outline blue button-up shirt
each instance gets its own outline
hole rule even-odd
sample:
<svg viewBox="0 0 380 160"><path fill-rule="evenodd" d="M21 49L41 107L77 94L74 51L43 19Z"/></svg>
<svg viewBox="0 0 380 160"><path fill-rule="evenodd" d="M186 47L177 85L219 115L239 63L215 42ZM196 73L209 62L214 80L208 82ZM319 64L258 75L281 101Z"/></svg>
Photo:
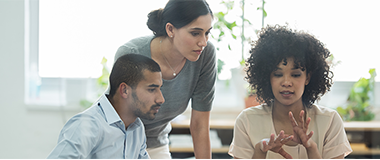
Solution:
<svg viewBox="0 0 380 160"><path fill-rule="evenodd" d="M125 125L105 95L102 95L94 105L83 112L74 116L66 123L61 131L57 145L50 154L48 158L64 159L71 158L107 159L125 159L150 158L146 150L146 138L143 124L139 118L137 119L125 129Z"/></svg>

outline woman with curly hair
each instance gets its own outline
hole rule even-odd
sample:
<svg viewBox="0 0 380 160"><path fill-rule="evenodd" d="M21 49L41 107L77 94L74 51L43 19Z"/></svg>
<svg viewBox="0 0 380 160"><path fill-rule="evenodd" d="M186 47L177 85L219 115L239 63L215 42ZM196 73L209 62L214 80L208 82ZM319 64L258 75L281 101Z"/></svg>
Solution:
<svg viewBox="0 0 380 160"><path fill-rule="evenodd" d="M283 158L322 158L326 159L333 158L343 158L353 151L351 148L344 129L343 122L337 112L331 109L313 104L331 88L333 74L326 60L330 55L329 49L325 48L324 44L311 35L305 32L292 30L285 26L276 26L267 26L259 33L259 39L253 43L250 57L246 60L247 72L246 80L249 82L251 88L256 90L257 98L262 105L249 108L242 111L236 120L235 124L233 140L230 147L229 154L235 158L260 158L258 159L272 158L276 159Z"/></svg>

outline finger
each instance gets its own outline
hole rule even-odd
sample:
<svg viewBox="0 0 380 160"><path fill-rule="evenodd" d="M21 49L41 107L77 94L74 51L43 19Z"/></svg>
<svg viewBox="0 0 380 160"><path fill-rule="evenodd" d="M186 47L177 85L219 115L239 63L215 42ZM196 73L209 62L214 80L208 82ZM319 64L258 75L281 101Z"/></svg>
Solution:
<svg viewBox="0 0 380 160"><path fill-rule="evenodd" d="M281 142L284 144L293 139L294 136L292 135L290 136L285 137L283 141Z"/></svg>
<svg viewBox="0 0 380 160"><path fill-rule="evenodd" d="M301 125L300 123L300 126L304 127L304 110L301 110L299 116Z"/></svg>
<svg viewBox="0 0 380 160"><path fill-rule="evenodd" d="M290 134L285 134L284 133L285 137L288 137L292 135Z"/></svg>
<svg viewBox="0 0 380 160"><path fill-rule="evenodd" d="M295 136L288 136L284 138L283 139L281 142L282 146L283 145L287 143L292 140L293 140L293 137Z"/></svg>
<svg viewBox="0 0 380 160"><path fill-rule="evenodd" d="M294 117L292 112L290 110L289 115L289 117L293 127L298 126L298 125Z"/></svg>
<svg viewBox="0 0 380 160"><path fill-rule="evenodd" d="M281 142L284 138L285 137L284 132L285 131L281 130L276 140L279 140Z"/></svg>
<svg viewBox="0 0 380 160"><path fill-rule="evenodd" d="M312 118L308 117L305 124L305 128L309 128L308 127L311 121L311 119Z"/></svg>
<svg viewBox="0 0 380 160"><path fill-rule="evenodd" d="M271 145L269 146L273 145L274 141L275 134L274 136L273 132L270 137L270 139L268 145Z"/></svg>
<svg viewBox="0 0 380 160"><path fill-rule="evenodd" d="M308 139L306 140L309 140L312 136L314 133L312 130L308 135Z"/></svg>
<svg viewBox="0 0 380 160"><path fill-rule="evenodd" d="M261 149L263 152L267 152L269 149L266 141L262 141L261 145Z"/></svg>
<svg viewBox="0 0 380 160"><path fill-rule="evenodd" d="M300 137L301 141L303 145L306 145L307 143L314 133L312 130L307 136L306 133L303 133Z"/></svg>
<svg viewBox="0 0 380 160"><path fill-rule="evenodd" d="M288 159L292 159L292 156L285 151L284 152L283 148L281 148L278 153L284 157L284 158Z"/></svg>

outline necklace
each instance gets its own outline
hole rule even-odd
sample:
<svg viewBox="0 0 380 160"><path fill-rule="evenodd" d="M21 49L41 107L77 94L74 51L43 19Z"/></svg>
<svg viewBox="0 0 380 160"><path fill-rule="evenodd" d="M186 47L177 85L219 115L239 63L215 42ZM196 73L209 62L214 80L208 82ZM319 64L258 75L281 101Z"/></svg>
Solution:
<svg viewBox="0 0 380 160"><path fill-rule="evenodd" d="M162 38L160 41L160 49L161 53L164 58L164 59L170 68L173 72L173 73L174 78L177 74L176 73L176 71L180 65L179 65L174 69L173 69L167 60L162 51L161 45L162 41Z"/></svg>

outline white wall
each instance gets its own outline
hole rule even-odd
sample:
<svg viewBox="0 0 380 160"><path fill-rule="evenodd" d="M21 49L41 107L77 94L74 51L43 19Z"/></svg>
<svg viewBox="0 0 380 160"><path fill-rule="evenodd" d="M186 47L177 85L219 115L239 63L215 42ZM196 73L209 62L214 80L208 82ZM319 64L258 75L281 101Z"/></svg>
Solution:
<svg viewBox="0 0 380 160"><path fill-rule="evenodd" d="M36 158L41 159L46 158L49 153L56 144L59 132L63 125L65 119L71 115L62 114L58 112L36 111L28 111L24 103L24 16L24 0L0 0L0 75L0 136L0 159L17 159Z"/></svg>

